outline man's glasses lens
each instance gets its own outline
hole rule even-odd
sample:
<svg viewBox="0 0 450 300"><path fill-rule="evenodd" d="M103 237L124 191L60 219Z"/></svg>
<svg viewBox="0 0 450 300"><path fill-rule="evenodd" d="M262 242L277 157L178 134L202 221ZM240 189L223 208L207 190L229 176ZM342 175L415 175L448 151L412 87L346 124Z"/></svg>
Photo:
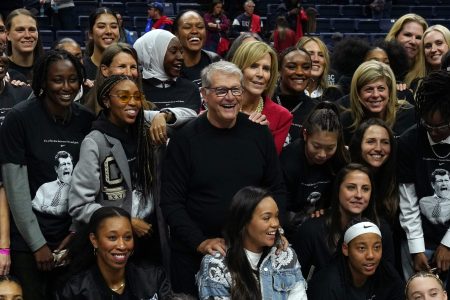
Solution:
<svg viewBox="0 0 450 300"><path fill-rule="evenodd" d="M210 88L208 89L214 90L216 95L219 97L223 97L227 95L229 90L230 91L233 96L238 96L242 95L243 92L241 88L236 87L230 88L219 87L217 88Z"/></svg>

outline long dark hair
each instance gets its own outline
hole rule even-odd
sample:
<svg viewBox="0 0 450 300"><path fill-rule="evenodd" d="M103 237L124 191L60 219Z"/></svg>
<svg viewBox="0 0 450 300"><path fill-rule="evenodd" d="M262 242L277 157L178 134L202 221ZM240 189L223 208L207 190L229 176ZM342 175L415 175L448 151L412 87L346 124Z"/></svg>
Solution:
<svg viewBox="0 0 450 300"><path fill-rule="evenodd" d="M372 118L363 122L353 135L350 146L350 151L352 162L360 163L372 169L375 179L374 185L375 185L376 194L374 195L377 209L377 212L387 216L392 223L397 216L397 212L399 203L397 178L396 175L396 161L397 144L392 131L383 120L376 118ZM361 147L366 130L372 126L378 126L384 128L388 133L391 150L388 158L382 166L375 170L362 158Z"/></svg>
<svg viewBox="0 0 450 300"><path fill-rule="evenodd" d="M111 15L116 19L117 23L119 23L116 15L114 11L107 7L99 7L89 15L89 25L88 32L92 34L95 23L97 19L100 15L107 14ZM94 43L93 39L90 39L88 43L86 48L87 56L91 56L93 54L94 48Z"/></svg>
<svg viewBox="0 0 450 300"><path fill-rule="evenodd" d="M229 211L229 218L224 230L224 237L228 248L225 260L232 277L233 283L231 290L231 299L253 300L261 299L261 292L258 283L255 278L244 249L244 240L246 233L246 229L252 218L253 213L257 205L265 198L270 196L269 192L265 189L249 186L243 188L236 193L232 200ZM267 249L263 255L267 253L269 249Z"/></svg>
<svg viewBox="0 0 450 300"><path fill-rule="evenodd" d="M143 110L142 107L138 113L136 121L133 125L130 126L130 133L137 138L137 151L136 155L137 159L136 189L143 194L142 200L145 208L149 196L151 195L151 190L153 178L152 174L153 156L153 148L152 146L148 128L145 122ZM131 76L120 75L113 75L105 79L98 89L97 100L98 104L103 108L106 114L108 114L108 109L105 105L104 100L109 97L109 94L115 85L124 80L129 80L133 82L138 86ZM142 95L142 90L139 90Z"/></svg>
<svg viewBox="0 0 450 300"><path fill-rule="evenodd" d="M48 78L48 72L50 65L59 61L67 60L71 62L75 69L77 73L78 81L80 88L84 82L85 76L85 72L83 67L80 62L80 60L68 52L61 49L55 50L49 50L41 57L38 60L34 65L33 72L36 76L33 76L32 82L31 86L35 95L40 99L44 99L46 95L47 91L46 86L46 81Z"/></svg>
<svg viewBox="0 0 450 300"><path fill-rule="evenodd" d="M303 124L303 130L307 135L311 135L319 131L333 132L337 133L337 147L336 152L327 164L330 166L330 170L332 174L336 174L338 170L348 163L350 161L350 157L345 145L343 135L343 127L340 120L339 111L336 105L327 101L323 101L316 105L314 109L310 113Z"/></svg>
<svg viewBox="0 0 450 300"><path fill-rule="evenodd" d="M369 177L372 187L371 195L368 206L362 213L361 216L367 218L379 226L378 216L376 212L374 197L374 192L373 177L370 169L360 164L354 163L350 163L339 171L336 177L333 185L331 201L331 207L325 218L326 232L327 234L326 239L330 252L334 252L342 235L341 215L339 194L342 182L343 182L348 174L357 171L365 173Z"/></svg>

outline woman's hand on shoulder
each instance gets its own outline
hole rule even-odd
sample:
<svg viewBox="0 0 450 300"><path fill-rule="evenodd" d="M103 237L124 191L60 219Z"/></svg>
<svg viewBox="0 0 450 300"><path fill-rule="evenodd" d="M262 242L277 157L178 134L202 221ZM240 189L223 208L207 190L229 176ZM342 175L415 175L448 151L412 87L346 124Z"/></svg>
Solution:
<svg viewBox="0 0 450 300"><path fill-rule="evenodd" d="M131 222L133 231L136 235L136 236L141 237L148 235L151 235L152 231L152 225L148 223L141 219L136 218L132 218Z"/></svg>
<svg viewBox="0 0 450 300"><path fill-rule="evenodd" d="M251 121L258 124L263 125L269 125L269 123L266 116L263 114L256 112L254 112L250 114L249 119Z"/></svg>
<svg viewBox="0 0 450 300"><path fill-rule="evenodd" d="M164 113L158 113L153 119L151 125L149 129L152 142L158 145L160 145L166 143L168 138L167 133L167 127L166 114Z"/></svg>

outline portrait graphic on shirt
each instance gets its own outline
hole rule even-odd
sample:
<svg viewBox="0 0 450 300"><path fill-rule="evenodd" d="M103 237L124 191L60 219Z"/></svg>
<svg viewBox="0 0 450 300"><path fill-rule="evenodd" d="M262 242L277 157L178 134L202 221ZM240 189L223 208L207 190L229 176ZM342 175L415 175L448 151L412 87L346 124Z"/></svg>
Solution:
<svg viewBox="0 0 450 300"><path fill-rule="evenodd" d="M428 196L421 198L419 202L421 213L433 224L447 224L450 219L450 174L447 170L438 168L434 170L431 174L431 185L434 191L434 195Z"/></svg>
<svg viewBox="0 0 450 300"><path fill-rule="evenodd" d="M68 151L58 151L54 158L54 169L57 177L56 180L42 184L38 189L32 202L33 209L42 213L60 216L67 214L68 210L68 196L73 169L73 157Z"/></svg>

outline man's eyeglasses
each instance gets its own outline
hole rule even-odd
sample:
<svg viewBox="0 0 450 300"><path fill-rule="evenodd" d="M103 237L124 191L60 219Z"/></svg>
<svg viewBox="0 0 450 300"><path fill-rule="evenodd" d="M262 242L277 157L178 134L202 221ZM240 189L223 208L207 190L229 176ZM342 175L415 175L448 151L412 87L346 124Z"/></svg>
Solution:
<svg viewBox="0 0 450 300"><path fill-rule="evenodd" d="M119 92L116 94L111 94L108 96L113 96L118 98L121 103L128 103L132 98L136 101L140 102L143 100L143 96L141 92L140 94L139 92L132 95L130 93L126 92Z"/></svg>
<svg viewBox="0 0 450 300"><path fill-rule="evenodd" d="M228 93L228 91L231 91L231 94L234 96L238 96L242 95L243 91L244 90L240 87L236 87L228 88L223 87L209 88L205 87L205 89L209 90L213 90L218 97L225 97Z"/></svg>
<svg viewBox="0 0 450 300"><path fill-rule="evenodd" d="M421 119L420 123L428 132L437 131L442 131L440 132L450 129L450 123L448 124L437 126L432 126L426 123L425 120Z"/></svg>

